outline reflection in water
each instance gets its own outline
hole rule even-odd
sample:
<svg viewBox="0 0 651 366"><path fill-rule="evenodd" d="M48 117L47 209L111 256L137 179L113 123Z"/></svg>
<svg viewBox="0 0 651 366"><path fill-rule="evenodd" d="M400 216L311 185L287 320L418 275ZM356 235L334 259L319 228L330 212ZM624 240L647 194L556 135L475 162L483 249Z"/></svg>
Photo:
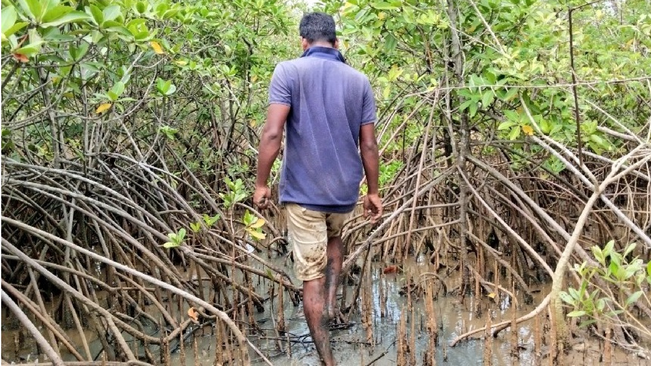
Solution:
<svg viewBox="0 0 651 366"><path fill-rule="evenodd" d="M382 268L374 268L372 279L373 328L374 346L366 346L366 334L358 313L350 321L355 324L350 328L331 331L334 354L339 365L364 365L389 366L397 365L397 327L402 316L407 317L406 338L410 338L411 323L415 322L415 348L417 364L422 364L424 355L429 345L429 338L426 328L427 316L422 299L414 299L412 311L401 312L407 305L406 296L401 296L400 291L406 283L405 273L380 275ZM480 339L470 339L450 349L448 342L462 333L485 326L487 310L479 319L473 311L475 301L481 301L485 310L487 303L493 315L493 324L512 317L512 299L502 295L497 302L489 298L481 299L467 296L463 305L456 295L445 296L441 290L434 303L434 310L439 328L437 348L435 352L437 365L483 365L484 341ZM315 349L311 342L301 306L295 307L287 300L285 306L285 319L292 344L290 357L277 347L269 303L257 319L265 334L256 340L256 336L250 337L255 344L276 366L320 365ZM519 354L517 360L510 356L512 349L510 342L512 336L508 328L492 341L492 364L496 366L519 365L528 366L544 364L535 357L533 342L534 337L533 322L521 324L518 331ZM579 365L598 362L599 344L595 343L585 348L583 352L569 355L568 365ZM200 338L198 347L201 351L200 365L214 365L214 337L208 336ZM419 279L421 274L433 270L428 264L403 264L403 270L409 273L409 277ZM172 357L172 364L194 365L194 357L189 346L185 363L180 362L178 353ZM520 316L529 312L545 294L543 290L530 306L521 306L516 315ZM459 286L460 278L446 278L446 288L451 289ZM386 297L385 316L381 317L380 285ZM629 358L627 365L645 365L645 361ZM255 366L266 364L252 353ZM347 299L350 299L353 287L348 287ZM283 349L288 345L281 341Z"/></svg>

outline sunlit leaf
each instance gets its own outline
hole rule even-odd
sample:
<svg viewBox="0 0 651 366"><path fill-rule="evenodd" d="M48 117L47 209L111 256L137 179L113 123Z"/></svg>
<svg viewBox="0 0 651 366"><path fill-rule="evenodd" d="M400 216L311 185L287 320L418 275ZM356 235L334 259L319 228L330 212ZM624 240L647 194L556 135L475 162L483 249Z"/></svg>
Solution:
<svg viewBox="0 0 651 366"><path fill-rule="evenodd" d="M96 113L99 114L100 114L108 110L112 105L112 103L103 103L96 109Z"/></svg>
<svg viewBox="0 0 651 366"><path fill-rule="evenodd" d="M164 52L162 48L159 43L155 41L151 41L150 44L156 54L164 54Z"/></svg>
<svg viewBox="0 0 651 366"><path fill-rule="evenodd" d="M1 29L4 36L9 36L5 34L15 23L17 19L17 14L13 6L3 6L1 12L1 22L2 20Z"/></svg>
<svg viewBox="0 0 651 366"><path fill-rule="evenodd" d="M265 220L262 218L258 218L256 222L253 223L250 227L255 229L260 228L265 224Z"/></svg>

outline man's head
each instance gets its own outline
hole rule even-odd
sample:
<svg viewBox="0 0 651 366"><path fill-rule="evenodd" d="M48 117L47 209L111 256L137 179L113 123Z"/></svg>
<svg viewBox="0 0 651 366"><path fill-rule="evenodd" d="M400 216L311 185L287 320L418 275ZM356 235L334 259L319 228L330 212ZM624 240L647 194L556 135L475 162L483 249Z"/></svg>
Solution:
<svg viewBox="0 0 651 366"><path fill-rule="evenodd" d="M299 30L302 41L302 45L304 50L313 45L328 45L331 47L338 48L338 41L336 35L335 23L333 17L327 14L318 12L310 13L304 15L300 23Z"/></svg>

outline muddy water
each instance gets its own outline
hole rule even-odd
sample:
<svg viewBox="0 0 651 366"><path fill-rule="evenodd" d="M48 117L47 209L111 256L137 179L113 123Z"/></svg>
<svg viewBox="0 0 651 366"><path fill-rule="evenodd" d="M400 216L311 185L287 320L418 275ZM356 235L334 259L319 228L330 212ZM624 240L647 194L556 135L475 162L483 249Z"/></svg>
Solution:
<svg viewBox="0 0 651 366"><path fill-rule="evenodd" d="M413 325L416 365L422 365L429 346L429 336L427 330L427 313L422 300L414 300L412 310L408 309L406 296L400 294L408 278L422 278L421 274L434 270L431 266L412 262L403 264L403 272L398 274L382 274L384 266L374 266L372 273L372 299L373 345L367 343L367 334L358 311L348 321L348 327L331 330L333 350L338 365L397 365L399 356L397 344L401 336L408 345ZM452 349L448 343L462 333L486 326L486 313L478 320L474 311L476 298L467 297L462 305L458 296L444 296L442 290L434 303L434 311L439 329L439 341L435 351L436 365L477 365L490 364L484 360L485 341L474 338L460 343ZM251 340L274 365L283 366L308 365L320 365L316 351L311 341L301 305L294 307L288 300L283 309L288 332L280 342L276 335L270 304L266 305L265 312L257 319L262 330L258 335L250 335ZM535 354L533 321L518 326L517 332L518 352L517 357L511 356L513 335L508 328L492 341L490 363L495 366L518 365L550 365L549 360ZM575 343L564 364L571 365L602 364L603 346L597 339ZM197 338L199 354L196 358L190 345L186 346L186 361L181 361L178 353L173 355L171 364L200 365L214 365L215 338L209 335ZM513 318L512 298L501 296L499 300L487 298L478 300L493 314L493 324ZM651 365L649 362L615 349L612 356L612 365ZM515 316L524 315L533 309L546 293L546 288L541 290L530 306L520 306ZM380 287L386 295L385 316L381 316ZM446 287L452 289L460 285L460 279L447 279ZM401 334L398 328L402 317L406 317L406 334ZM267 365L262 359L251 352L255 365ZM547 348L543 345L538 352L544 356ZM351 297L352 287L347 287L347 299ZM411 357L407 353L405 361Z"/></svg>
<svg viewBox="0 0 651 366"><path fill-rule="evenodd" d="M408 278L415 278L418 283L434 270L431 266L423 263L407 262L402 264L400 273L383 274L386 265L374 264L371 270L371 299L372 345L367 342L367 333L358 310L348 320L348 326L331 330L333 350L338 365L397 365L399 360L398 345L401 339L408 345L413 332L416 365L422 365L430 343L426 325L428 314L422 299L414 299L412 309L408 308L407 298L401 292ZM441 290L434 302L434 312L439 330L435 355L436 365L480 365L489 364L485 359L485 341L481 339L472 339L460 343L454 348L447 346L451 340L470 330L483 327L486 323L486 316L490 310L493 324L510 319L513 315L512 298L502 295L494 299L467 297L462 304L458 295L446 295ZM314 346L311 341L301 306L294 307L285 295L284 316L288 332L280 341L274 329L278 306L277 300L265 302L265 311L257 315L258 333L248 335L251 340L274 365L283 366L306 365L320 365ZM549 360L536 354L537 350L534 346L534 325L532 320L517 328L518 358L511 357L513 335L509 329L502 331L491 343L490 364L497 366L506 365L550 365ZM170 365L214 365L216 339L210 326L195 332L197 347L196 355L193 349L193 339L188 337L183 360L175 344L171 347L176 350L170 360ZM602 364L603 343L593 338L589 338L585 341L575 341L574 348L566 358L564 365L581 365ZM2 330L2 355L4 360L20 359L34 361L34 346L30 339L22 339L17 346L15 332ZM617 349L613 352L611 365L651 365L650 361L641 359ZM548 291L542 287L531 305L518 307L516 317L528 313ZM448 290L458 288L460 281L457 277L446 278L441 274ZM101 345L88 333L92 355L101 353ZM254 366L265 365L262 359L251 352ZM477 301L481 302L483 316L477 319L475 311ZM347 298L349 302L354 287L346 286ZM406 333L401 333L398 328L404 317ZM74 329L67 333L78 344ZM380 300L380 292L387 295L384 303ZM544 355L547 349L544 345L538 350ZM152 347L152 354L158 355L158 347ZM258 293L264 294L268 289L258 288ZM64 354L64 359L73 360L73 356ZM404 359L410 360L410 353ZM386 312L381 316L382 307ZM429 286L437 283L430 281Z"/></svg>

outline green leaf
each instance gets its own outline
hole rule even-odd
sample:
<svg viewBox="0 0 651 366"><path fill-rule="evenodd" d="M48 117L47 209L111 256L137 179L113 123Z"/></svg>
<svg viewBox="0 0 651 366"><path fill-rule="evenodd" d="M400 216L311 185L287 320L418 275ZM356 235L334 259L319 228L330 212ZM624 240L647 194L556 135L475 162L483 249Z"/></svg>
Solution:
<svg viewBox="0 0 651 366"><path fill-rule="evenodd" d="M574 317L578 317L587 315L586 314L586 312L582 310L577 310L570 312L570 313L566 315L571 318Z"/></svg>
<svg viewBox="0 0 651 366"><path fill-rule="evenodd" d="M605 265L605 259L602 250L598 246L594 246L591 248L594 256L598 261L601 265Z"/></svg>
<svg viewBox="0 0 651 366"><path fill-rule="evenodd" d="M70 49L70 54L74 61L77 62L81 60L86 54L89 48L89 44L85 42L81 42L78 47L71 44Z"/></svg>
<svg viewBox="0 0 651 366"><path fill-rule="evenodd" d="M472 103L469 108L470 117L474 117L476 115L478 108L478 103Z"/></svg>
<svg viewBox="0 0 651 366"><path fill-rule="evenodd" d="M187 231L183 228L181 228L178 233L178 240L181 241L185 238L186 232Z"/></svg>
<svg viewBox="0 0 651 366"><path fill-rule="evenodd" d="M516 88L511 88L499 99L502 99L504 101L510 101L517 95L518 91L518 89Z"/></svg>
<svg viewBox="0 0 651 366"><path fill-rule="evenodd" d="M164 248L170 249L171 248L179 247L180 245L180 243L168 242L167 242L163 244Z"/></svg>
<svg viewBox="0 0 651 366"><path fill-rule="evenodd" d="M115 19L119 16L121 15L121 10L119 6L117 5L110 5L103 10L103 16L104 22L109 21L111 21Z"/></svg>
<svg viewBox="0 0 651 366"><path fill-rule="evenodd" d="M509 129L517 124L516 122L510 121L506 121L499 124L501 125L498 126L498 130L505 130Z"/></svg>
<svg viewBox="0 0 651 366"><path fill-rule="evenodd" d="M631 243L626 249L623 255L623 257L625 257L635 249L637 244L635 243Z"/></svg>
<svg viewBox="0 0 651 366"><path fill-rule="evenodd" d="M512 141L516 139L520 136L520 133L521 129L519 128L513 128L510 133L509 132L508 138Z"/></svg>
<svg viewBox="0 0 651 366"><path fill-rule="evenodd" d="M596 320L594 319L589 319L584 321L579 324L579 327L585 327L592 324L596 323Z"/></svg>
<svg viewBox="0 0 651 366"><path fill-rule="evenodd" d="M506 110L503 112L506 117L507 117L508 120L513 121L517 123L519 123L521 119L520 115L516 112L511 110Z"/></svg>
<svg viewBox="0 0 651 366"><path fill-rule="evenodd" d="M459 110L462 111L463 111L468 108L471 104L476 103L474 100L470 99L467 100L459 106Z"/></svg>
<svg viewBox="0 0 651 366"><path fill-rule="evenodd" d="M146 3L142 1L139 1L136 6L136 10L140 13L144 13L146 10Z"/></svg>
<svg viewBox="0 0 651 366"><path fill-rule="evenodd" d="M17 19L17 14L15 8L12 6L4 6L1 11L1 22L2 20L1 28L3 36L7 36L7 31L13 27Z"/></svg>
<svg viewBox="0 0 651 366"><path fill-rule="evenodd" d="M41 24L41 27L45 28L50 27L56 27L64 24L81 21L90 19L89 15L83 12L77 11L73 11L66 14L55 20L45 23Z"/></svg>
<svg viewBox="0 0 651 366"><path fill-rule="evenodd" d="M391 3L379 1L380 2L375 2L370 4L370 6L376 9L381 10L395 10L399 8L400 7L391 4Z"/></svg>
<svg viewBox="0 0 651 366"><path fill-rule="evenodd" d="M74 10L72 7L63 5L58 5L55 7L50 9L45 13L43 17L42 22L47 23L59 18L70 12Z"/></svg>
<svg viewBox="0 0 651 366"><path fill-rule="evenodd" d="M201 229L201 224L198 222L197 222L190 223L190 225L191 230L195 233L198 233Z"/></svg>
<svg viewBox="0 0 651 366"><path fill-rule="evenodd" d="M614 240L612 240L608 242L604 248L603 253L605 258L609 256L610 256L611 253L614 247Z"/></svg>
<svg viewBox="0 0 651 366"><path fill-rule="evenodd" d="M641 290L634 293L629 296L625 303L625 307L627 307L632 304L636 303L643 293L642 290Z"/></svg>
<svg viewBox="0 0 651 366"><path fill-rule="evenodd" d="M30 44L13 51L15 53L24 55L29 57L38 53L43 43L44 43L40 36L35 29L30 29L29 32Z"/></svg>
<svg viewBox="0 0 651 366"><path fill-rule="evenodd" d="M168 89L164 94L164 95L168 96L173 94L176 90L177 89L175 85L171 84Z"/></svg>
<svg viewBox="0 0 651 366"><path fill-rule="evenodd" d="M163 126L159 128L159 131L164 134L165 134L168 139L173 140L175 135L178 131L178 130L169 126Z"/></svg>
<svg viewBox="0 0 651 366"><path fill-rule="evenodd" d="M120 82L118 82L112 87L111 92L113 92L118 98L124 91L125 87L124 83Z"/></svg>
<svg viewBox="0 0 651 366"><path fill-rule="evenodd" d="M650 260L647 264L646 270L647 272L647 276L651 277L651 262Z"/></svg>
<svg viewBox="0 0 651 366"><path fill-rule="evenodd" d="M545 119L541 119L539 123L540 130L545 134L549 135L552 129L552 125L549 121Z"/></svg>
<svg viewBox="0 0 651 366"><path fill-rule="evenodd" d="M39 0L18 0L18 2L24 12L31 18L35 20L40 20L42 13L42 8Z"/></svg>
<svg viewBox="0 0 651 366"><path fill-rule="evenodd" d="M161 94L166 95L166 94L169 90L171 85L171 81L166 81L162 79L158 79L157 82L157 89Z"/></svg>
<svg viewBox="0 0 651 366"><path fill-rule="evenodd" d="M570 305L575 305L576 302L575 299L566 292L565 291L561 291L558 296L562 299L561 300Z"/></svg>
<svg viewBox="0 0 651 366"><path fill-rule="evenodd" d="M91 14L94 20L97 25L101 25L104 21L103 14L101 10L96 6L95 5L91 5L88 7L86 7L86 12Z"/></svg>
<svg viewBox="0 0 651 366"><path fill-rule="evenodd" d="M16 23L5 32L2 33L3 40L10 37L15 33L26 26L29 25L29 22L20 22Z"/></svg>
<svg viewBox="0 0 651 366"><path fill-rule="evenodd" d="M395 49L397 45L397 40L392 34L388 34L385 38L385 49L390 52L394 50L396 50Z"/></svg>
<svg viewBox="0 0 651 366"><path fill-rule="evenodd" d="M492 91L493 90L487 90L482 96L482 104L483 108L486 108L492 103L494 99L494 95Z"/></svg>

